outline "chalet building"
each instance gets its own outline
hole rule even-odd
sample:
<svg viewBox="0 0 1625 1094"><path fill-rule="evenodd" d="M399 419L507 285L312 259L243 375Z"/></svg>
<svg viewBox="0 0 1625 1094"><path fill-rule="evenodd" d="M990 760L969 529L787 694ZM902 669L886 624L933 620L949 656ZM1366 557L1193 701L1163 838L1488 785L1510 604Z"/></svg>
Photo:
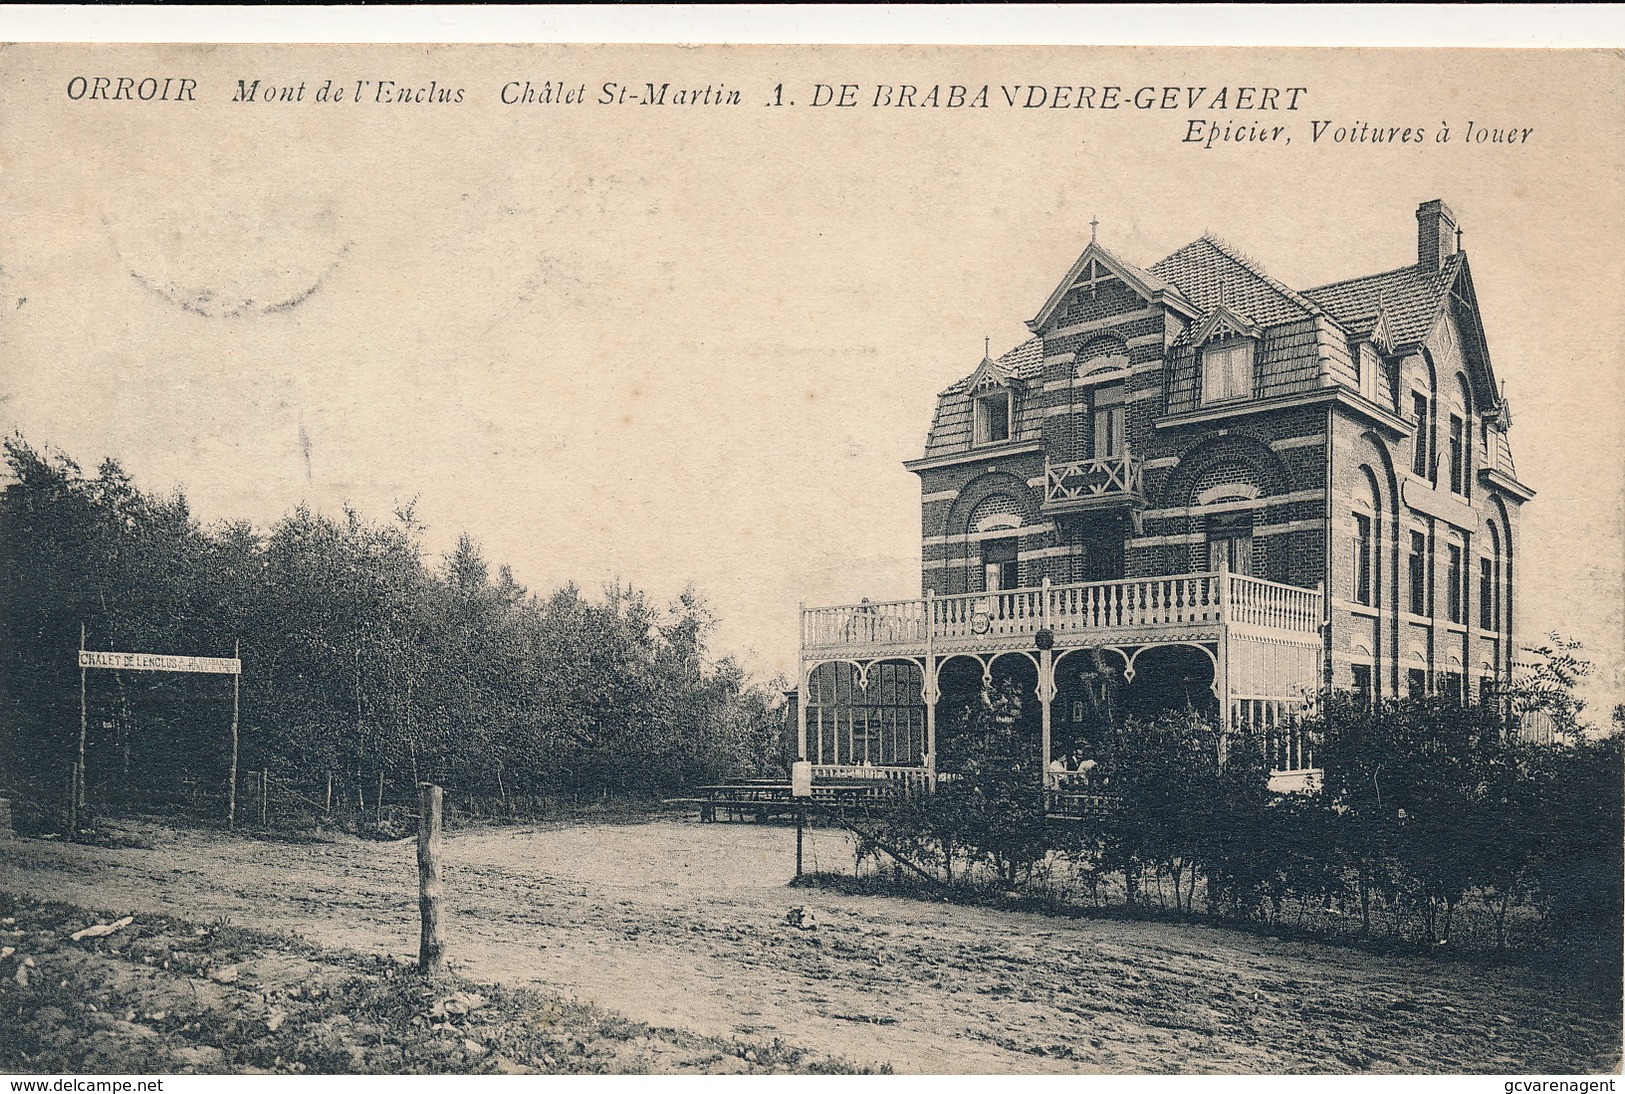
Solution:
<svg viewBox="0 0 1625 1094"><path fill-rule="evenodd" d="M905 465L921 479L922 598L803 610L797 723L800 754L822 775L865 773L929 781L938 769L939 741L961 723L986 683L1012 683L1054 781L1086 768L1102 722L1171 707L1195 709L1265 733L1278 786L1312 781L1315 762L1288 717L1310 694L1328 685L1381 697L1437 691L1471 699L1511 673L1520 507L1534 496L1513 470L1507 405L1495 376L1455 214L1437 199L1417 208L1416 261L1386 272L1296 291L1221 240L1207 234L1144 268L1122 259L1093 239L1027 324L1032 337L995 359L989 355L938 397L923 456Z"/></svg>

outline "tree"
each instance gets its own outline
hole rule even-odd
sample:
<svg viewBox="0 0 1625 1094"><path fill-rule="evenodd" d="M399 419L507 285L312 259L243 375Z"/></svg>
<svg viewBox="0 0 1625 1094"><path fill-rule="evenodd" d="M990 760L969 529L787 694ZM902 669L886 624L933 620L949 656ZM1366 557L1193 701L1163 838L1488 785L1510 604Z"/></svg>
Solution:
<svg viewBox="0 0 1625 1094"><path fill-rule="evenodd" d="M17 436L4 443L11 477L0 498L0 776L13 783L41 782L35 801L56 796L78 731L76 651L83 622L94 648L225 654L242 642L242 766L268 769L316 797L331 775L338 802L358 808L423 776L512 805L516 795L615 790L654 793L736 772L763 773L774 765L781 698L707 647L716 622L700 593L689 588L664 612L635 587L618 583L591 600L571 585L544 596L532 595L466 535L438 562L425 557L422 526L410 504L379 524L348 508L335 518L299 506L262 533L241 521L200 527L182 495L147 494L112 460L89 476L68 456L36 450ZM109 674L96 705L115 711L116 743L97 724L91 727L92 772L99 778L119 768L108 750L124 750L129 786L150 788L186 778L220 786L226 763L220 696L182 678Z"/></svg>
<svg viewBox="0 0 1625 1094"><path fill-rule="evenodd" d="M940 784L933 807L936 833L951 877L953 854L957 848L990 865L998 882L1010 887L1029 877L1034 865L1054 844L1044 811L1038 747L1020 732L1022 705L1020 689L1009 680L982 689L979 701L966 716L966 724L950 735L957 747L943 752L951 777Z"/></svg>

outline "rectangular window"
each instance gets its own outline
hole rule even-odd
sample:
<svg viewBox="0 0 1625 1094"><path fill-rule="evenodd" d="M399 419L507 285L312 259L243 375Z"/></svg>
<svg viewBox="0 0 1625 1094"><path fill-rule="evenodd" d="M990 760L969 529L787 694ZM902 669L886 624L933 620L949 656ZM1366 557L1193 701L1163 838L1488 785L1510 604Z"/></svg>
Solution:
<svg viewBox="0 0 1625 1094"><path fill-rule="evenodd" d="M1467 453L1465 442L1463 419L1453 414L1449 421L1449 439L1450 485L1452 493L1466 496L1467 467L1466 465Z"/></svg>
<svg viewBox="0 0 1625 1094"><path fill-rule="evenodd" d="M1483 631L1497 631L1497 606L1495 602L1495 584L1492 559L1486 557L1480 559L1479 586L1479 626Z"/></svg>
<svg viewBox="0 0 1625 1094"><path fill-rule="evenodd" d="M1095 389L1092 398L1091 428L1092 432L1092 455L1096 460L1121 455L1125 446L1125 426L1124 387L1118 383Z"/></svg>
<svg viewBox="0 0 1625 1094"><path fill-rule="evenodd" d="M1448 617L1451 623L1461 623L1465 622L1464 603L1464 593L1463 550L1460 544L1448 544L1447 593Z"/></svg>
<svg viewBox="0 0 1625 1094"><path fill-rule="evenodd" d="M1425 696L1427 689L1426 670L1421 668L1409 668L1406 673L1407 693L1410 698L1416 699Z"/></svg>
<svg viewBox="0 0 1625 1094"><path fill-rule="evenodd" d="M1213 402L1251 397L1253 390L1253 344L1251 340L1237 340L1223 343L1210 344L1202 352L1202 402Z"/></svg>
<svg viewBox="0 0 1625 1094"><path fill-rule="evenodd" d="M1430 461L1428 449L1429 427L1429 399L1420 393L1413 393L1413 408L1415 419L1415 433L1413 439L1413 473L1419 476L1427 478Z"/></svg>
<svg viewBox="0 0 1625 1094"><path fill-rule="evenodd" d="M1427 539L1425 533L1412 531L1410 535L1410 550L1408 558L1409 612L1419 616L1428 614L1426 579Z"/></svg>
<svg viewBox="0 0 1625 1094"><path fill-rule="evenodd" d="M1243 575L1252 575L1252 521L1249 512L1215 514L1208 521L1208 568L1214 572L1222 568Z"/></svg>
<svg viewBox="0 0 1625 1094"><path fill-rule="evenodd" d="M1464 697L1463 689L1464 679L1463 674L1451 672L1440 672L1438 680L1438 693L1442 696L1457 702L1463 701Z"/></svg>
<svg viewBox="0 0 1625 1094"><path fill-rule="evenodd" d="M1372 670L1370 665L1351 665L1352 687L1362 706L1368 706L1372 699Z"/></svg>
<svg viewBox="0 0 1625 1094"><path fill-rule="evenodd" d="M983 573L984 579L983 591L990 592L1019 588L1019 565L1017 551L1018 540L1014 537L985 540L982 546Z"/></svg>
<svg viewBox="0 0 1625 1094"><path fill-rule="evenodd" d="M1372 554L1372 520L1370 516L1356 513L1353 517L1352 555L1351 564L1352 591L1356 602L1363 605L1373 605Z"/></svg>
<svg viewBox="0 0 1625 1094"><path fill-rule="evenodd" d="M977 444L987 444L1008 441L1010 434L1010 394L1002 391L978 397L974 405L974 439Z"/></svg>

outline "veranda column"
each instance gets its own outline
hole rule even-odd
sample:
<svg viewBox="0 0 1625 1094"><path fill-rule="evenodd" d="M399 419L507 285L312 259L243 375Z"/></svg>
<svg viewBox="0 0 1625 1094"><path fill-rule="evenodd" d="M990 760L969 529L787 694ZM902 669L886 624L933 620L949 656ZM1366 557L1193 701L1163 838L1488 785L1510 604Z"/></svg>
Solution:
<svg viewBox="0 0 1625 1094"><path fill-rule="evenodd" d="M799 637L798 652L797 732L798 760L807 761L807 711L810 674L806 666L805 651L805 635L806 629L805 602L798 604Z"/></svg>
<svg viewBox="0 0 1625 1094"><path fill-rule="evenodd" d="M1217 570L1217 579L1219 587L1220 627L1216 653L1215 666L1214 692L1219 704L1219 730L1222 735L1231 729L1231 717L1228 675L1229 631L1231 624L1231 576L1227 559L1221 553Z"/></svg>
<svg viewBox="0 0 1625 1094"><path fill-rule="evenodd" d="M1052 704L1057 691L1054 681L1053 649L1046 648L1040 651L1037 693L1041 706L1041 747L1042 751L1041 782L1047 786L1049 765L1051 757Z"/></svg>
<svg viewBox="0 0 1625 1094"><path fill-rule="evenodd" d="M926 778L928 787L935 788L937 768L936 718L938 701L940 697L933 635L935 620L933 589L927 589L925 595L925 653L923 661L922 698L925 704L926 748Z"/></svg>
<svg viewBox="0 0 1625 1094"><path fill-rule="evenodd" d="M1049 576L1045 576L1042 581L1039 642L1040 646L1037 693L1041 706L1041 784L1048 786L1048 768L1051 758L1052 716L1052 703L1057 690L1054 683L1053 644L1053 634L1050 629L1050 613L1051 583Z"/></svg>

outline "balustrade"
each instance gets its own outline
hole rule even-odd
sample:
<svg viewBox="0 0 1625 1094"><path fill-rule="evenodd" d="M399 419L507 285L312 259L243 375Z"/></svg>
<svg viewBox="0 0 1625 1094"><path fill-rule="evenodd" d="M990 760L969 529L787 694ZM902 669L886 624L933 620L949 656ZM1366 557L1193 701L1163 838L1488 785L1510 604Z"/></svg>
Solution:
<svg viewBox="0 0 1625 1094"><path fill-rule="evenodd" d="M1045 507L1073 508L1099 500L1129 500L1143 498L1143 466L1138 459L1125 452L1117 455L1074 461L1053 461L1045 459Z"/></svg>
<svg viewBox="0 0 1625 1094"><path fill-rule="evenodd" d="M1058 640L1092 634L1109 639L1113 631L1189 630L1230 624L1301 635L1318 634L1322 609L1321 592L1223 571L1048 586L808 609L802 611L802 647L805 652L850 651L856 653L922 651L930 643L956 648L983 642L1008 648L1030 642L1040 629L1049 629Z"/></svg>

